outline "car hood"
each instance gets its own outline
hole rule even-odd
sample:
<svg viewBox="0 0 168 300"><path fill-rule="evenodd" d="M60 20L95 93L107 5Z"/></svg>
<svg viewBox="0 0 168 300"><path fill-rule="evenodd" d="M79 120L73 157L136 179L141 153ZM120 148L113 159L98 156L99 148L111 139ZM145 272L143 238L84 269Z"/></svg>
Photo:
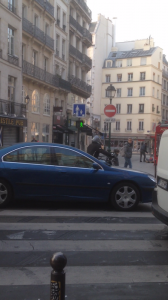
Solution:
<svg viewBox="0 0 168 300"><path fill-rule="evenodd" d="M123 167L124 168L120 167L116 167L112 166L111 169L122 170L122 172L137 173L143 174L146 175L150 175L151 177L151 174L154 178L154 175L146 172L144 172L137 170L127 169Z"/></svg>

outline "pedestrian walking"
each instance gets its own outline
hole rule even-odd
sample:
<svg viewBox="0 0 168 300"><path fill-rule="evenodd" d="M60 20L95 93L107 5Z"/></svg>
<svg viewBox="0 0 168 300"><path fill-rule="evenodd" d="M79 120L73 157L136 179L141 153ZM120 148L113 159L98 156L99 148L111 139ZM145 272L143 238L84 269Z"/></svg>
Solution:
<svg viewBox="0 0 168 300"><path fill-rule="evenodd" d="M143 161L145 162L146 157L146 153L148 153L147 150L147 144L142 142L140 150L140 162L142 162L142 155L143 157Z"/></svg>
<svg viewBox="0 0 168 300"><path fill-rule="evenodd" d="M132 170L132 164L131 160L132 156L132 149L133 145L132 140L131 138L128 138L128 142L127 143L124 147L124 153L125 161L124 168L127 168L128 165Z"/></svg>

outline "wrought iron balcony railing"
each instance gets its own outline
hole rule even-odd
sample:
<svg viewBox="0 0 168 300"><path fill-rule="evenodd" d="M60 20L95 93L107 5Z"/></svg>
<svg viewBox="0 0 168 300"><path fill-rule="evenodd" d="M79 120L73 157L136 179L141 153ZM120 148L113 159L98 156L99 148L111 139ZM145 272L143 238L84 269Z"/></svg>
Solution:
<svg viewBox="0 0 168 300"><path fill-rule="evenodd" d="M168 72L164 70L162 72L163 77L164 77L168 78Z"/></svg>
<svg viewBox="0 0 168 300"><path fill-rule="evenodd" d="M81 52L73 46L71 44L69 50L71 55L78 59L82 62L83 62L83 56Z"/></svg>
<svg viewBox="0 0 168 300"><path fill-rule="evenodd" d="M79 31L79 34L80 32L82 36L83 34L83 28L70 14L70 25L71 25Z"/></svg>
<svg viewBox="0 0 168 300"><path fill-rule="evenodd" d="M16 56L8 54L8 62L17 66L19 66L19 58Z"/></svg>
<svg viewBox="0 0 168 300"><path fill-rule="evenodd" d="M54 50L54 40L46 34L40 29L36 26L31 23L31 22L24 18L22 18L22 24L23 30L27 32L28 33L33 36L42 43L44 44L53 50Z"/></svg>
<svg viewBox="0 0 168 300"><path fill-rule="evenodd" d="M15 14L16 14L16 9L13 5L8 2L8 9Z"/></svg>
<svg viewBox="0 0 168 300"><path fill-rule="evenodd" d="M14 102L12 101L0 99L0 115L6 116L17 117L25 118L26 116L26 104Z"/></svg>
<svg viewBox="0 0 168 300"><path fill-rule="evenodd" d="M87 55L83 54L83 60L82 58L83 63L87 65L91 70L92 66L92 61Z"/></svg>
<svg viewBox="0 0 168 300"><path fill-rule="evenodd" d="M42 7L53 17L54 17L54 8L48 1L42 0L34 0Z"/></svg>
<svg viewBox="0 0 168 300"><path fill-rule="evenodd" d="M92 13L88 6L86 4L83 0L72 0L75 2L79 5L81 6L81 7L90 19L92 18Z"/></svg>
<svg viewBox="0 0 168 300"><path fill-rule="evenodd" d="M59 87L70 92L71 90L71 83L70 82L65 80L61 78L59 78Z"/></svg>
<svg viewBox="0 0 168 300"><path fill-rule="evenodd" d="M48 72L24 60L23 59L22 69L23 73L28 75L29 76L33 77L39 80L47 83L52 85L56 87L59 87L59 77Z"/></svg>
<svg viewBox="0 0 168 300"><path fill-rule="evenodd" d="M80 89L81 89L86 92L86 93L91 94L92 89L91 85L89 85L85 82L78 78L73 75L70 75L69 80L71 84L79 88Z"/></svg>
<svg viewBox="0 0 168 300"><path fill-rule="evenodd" d="M85 28L83 28L83 35L92 45L92 36L90 32L91 31L89 31Z"/></svg>

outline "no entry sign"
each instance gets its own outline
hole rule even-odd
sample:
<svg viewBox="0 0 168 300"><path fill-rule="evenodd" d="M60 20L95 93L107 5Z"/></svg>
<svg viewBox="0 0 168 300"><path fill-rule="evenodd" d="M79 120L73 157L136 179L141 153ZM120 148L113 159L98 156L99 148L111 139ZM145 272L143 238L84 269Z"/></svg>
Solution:
<svg viewBox="0 0 168 300"><path fill-rule="evenodd" d="M116 114L116 107L113 105L107 105L104 109L104 113L107 117L111 118L112 117Z"/></svg>

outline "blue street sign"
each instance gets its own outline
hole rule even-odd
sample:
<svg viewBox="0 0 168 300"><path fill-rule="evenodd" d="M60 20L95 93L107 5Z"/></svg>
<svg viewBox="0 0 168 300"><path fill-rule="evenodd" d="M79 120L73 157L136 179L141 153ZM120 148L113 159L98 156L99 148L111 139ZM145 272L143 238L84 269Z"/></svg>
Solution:
<svg viewBox="0 0 168 300"><path fill-rule="evenodd" d="M79 117L85 117L86 111L86 105L84 104L73 104L73 115Z"/></svg>

